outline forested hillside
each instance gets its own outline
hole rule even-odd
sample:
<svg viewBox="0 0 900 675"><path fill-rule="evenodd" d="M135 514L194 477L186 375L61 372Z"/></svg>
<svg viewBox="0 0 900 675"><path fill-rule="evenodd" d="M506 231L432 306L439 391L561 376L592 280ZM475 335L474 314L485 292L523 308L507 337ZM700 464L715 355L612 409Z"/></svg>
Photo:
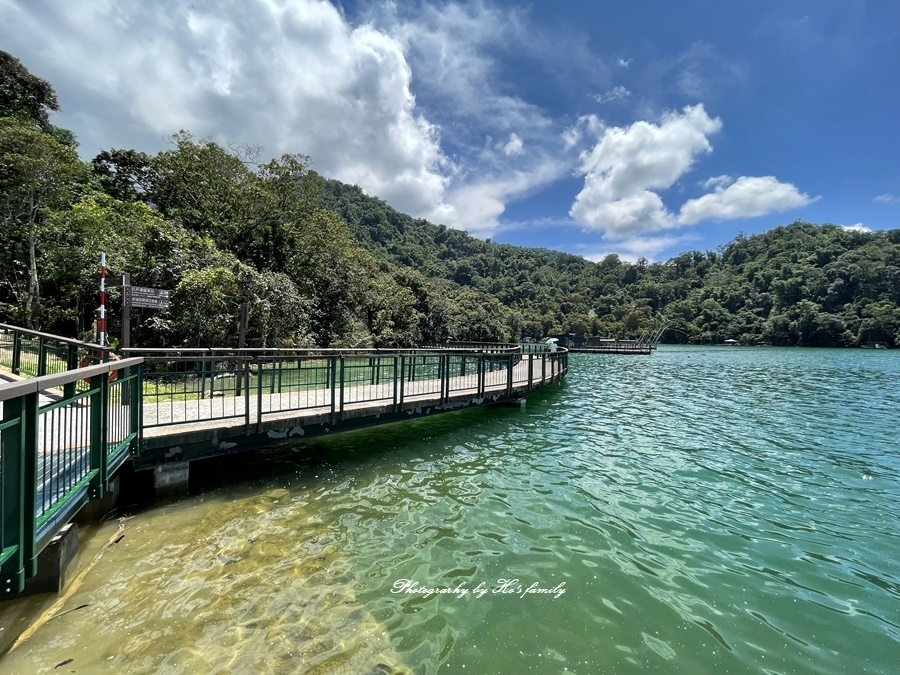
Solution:
<svg viewBox="0 0 900 675"><path fill-rule="evenodd" d="M70 335L85 335L97 301L99 254L106 251L111 274L131 273L133 284L173 289L173 304L169 311L135 310L132 341L139 345L235 345L240 304L250 303L250 345L399 346L439 342L449 337L466 340L506 340L565 333L633 337L666 323L665 341L711 343L733 338L749 343L852 346L874 340L900 344L900 230L872 234L800 222L734 241L715 252L687 252L666 262L628 264L611 255L598 264L570 254L482 241L463 232L406 216L355 188L310 172L310 158L297 154L262 162L260 149L227 147L179 131L168 149L152 156L128 149L105 150L87 164L79 159L74 135L52 125L50 114L59 108L54 90L11 56L0 51L0 287L0 320ZM113 290L110 335L117 335L120 299Z"/></svg>
<svg viewBox="0 0 900 675"><path fill-rule="evenodd" d="M480 241L461 232L399 214L380 200L368 197L359 189L334 181L322 181L327 203L341 214L363 247L380 257L491 294L522 318L519 323L528 335L566 332L581 335L635 336L664 319L668 328L663 337L668 342L714 343L733 338L749 344L825 346L851 346L872 341L900 343L900 230L867 233L827 224L820 226L799 222L749 237L742 236L714 252L689 251L665 262L627 264L613 255L596 264L568 254Z"/></svg>

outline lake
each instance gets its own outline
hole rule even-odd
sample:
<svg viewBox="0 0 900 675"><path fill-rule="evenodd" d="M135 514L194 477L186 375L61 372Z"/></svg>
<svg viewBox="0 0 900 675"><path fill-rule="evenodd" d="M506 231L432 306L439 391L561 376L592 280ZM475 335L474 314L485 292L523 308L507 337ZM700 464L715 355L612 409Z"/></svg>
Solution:
<svg viewBox="0 0 900 675"><path fill-rule="evenodd" d="M242 460L210 462L193 470L194 495L128 511L120 526L114 519L86 533L78 565L88 570L56 616L0 661L1 672L342 673L893 673L900 656L900 351L661 346L652 356L571 355L567 381L530 397L526 407L470 410L302 443Z"/></svg>

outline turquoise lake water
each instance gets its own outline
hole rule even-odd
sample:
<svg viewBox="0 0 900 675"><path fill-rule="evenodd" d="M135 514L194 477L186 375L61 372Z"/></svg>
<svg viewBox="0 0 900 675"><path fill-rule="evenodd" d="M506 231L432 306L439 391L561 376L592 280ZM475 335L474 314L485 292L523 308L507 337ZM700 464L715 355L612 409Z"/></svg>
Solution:
<svg viewBox="0 0 900 675"><path fill-rule="evenodd" d="M124 539L99 557L65 607L87 606L54 619L0 662L1 672L50 672L66 658L75 672L139 672L532 673L897 673L900 655L900 351L662 347L651 356L572 355L567 382L530 397L525 409L495 408L468 411L310 442L258 456L248 463L212 464L196 473L197 494L137 511L124 524ZM95 536L105 540L117 526L109 522ZM428 596L422 589L457 590Z"/></svg>

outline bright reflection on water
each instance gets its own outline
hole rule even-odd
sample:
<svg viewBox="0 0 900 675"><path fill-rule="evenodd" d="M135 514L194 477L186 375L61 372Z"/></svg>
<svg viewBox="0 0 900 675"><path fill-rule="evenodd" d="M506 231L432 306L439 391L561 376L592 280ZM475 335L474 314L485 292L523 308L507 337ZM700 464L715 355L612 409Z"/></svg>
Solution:
<svg viewBox="0 0 900 675"><path fill-rule="evenodd" d="M546 673L895 672L900 659L900 448L900 352L664 347L650 357L573 356L567 383L531 397L525 410L502 408L465 412L312 442L200 473L201 494L137 513L126 523L125 538L104 554L65 608L90 605L56 618L0 663L3 672L51 672L59 662L78 672L277 673ZM487 589L482 597L391 593L400 578L433 588ZM563 595L494 593L501 578L563 590Z"/></svg>

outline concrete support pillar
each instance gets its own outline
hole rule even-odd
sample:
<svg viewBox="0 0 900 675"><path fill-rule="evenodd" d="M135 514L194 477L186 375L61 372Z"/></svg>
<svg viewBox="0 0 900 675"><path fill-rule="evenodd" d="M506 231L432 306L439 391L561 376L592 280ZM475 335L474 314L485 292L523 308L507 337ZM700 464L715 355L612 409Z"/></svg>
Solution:
<svg viewBox="0 0 900 675"><path fill-rule="evenodd" d="M115 475L109 482L108 488L101 499L90 500L75 517L75 521L82 524L101 521L106 516L115 509L119 498L121 481L119 476Z"/></svg>
<svg viewBox="0 0 900 675"><path fill-rule="evenodd" d="M512 399L501 404L505 406L518 408L521 409L525 409L526 405L526 398L522 398Z"/></svg>
<svg viewBox="0 0 900 675"><path fill-rule="evenodd" d="M78 552L78 526L74 523L69 523L63 527L38 556L36 576L25 580L25 588L21 593L11 597L22 597L42 593L60 594L66 586L68 569Z"/></svg>
<svg viewBox="0 0 900 675"><path fill-rule="evenodd" d="M187 494L189 482L189 469L190 461L168 463L157 466L154 470L154 486L157 497L180 495Z"/></svg>

